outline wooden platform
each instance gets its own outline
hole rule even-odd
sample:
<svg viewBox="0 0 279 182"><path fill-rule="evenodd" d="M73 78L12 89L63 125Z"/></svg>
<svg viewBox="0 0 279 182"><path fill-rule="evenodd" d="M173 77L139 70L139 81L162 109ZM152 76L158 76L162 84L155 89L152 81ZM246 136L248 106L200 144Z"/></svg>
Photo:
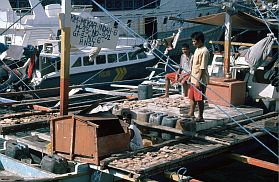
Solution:
<svg viewBox="0 0 279 182"><path fill-rule="evenodd" d="M210 104L210 109L205 109L204 114L204 116L205 122L199 123L197 123L196 130L199 131L208 129L214 127L218 126L223 125L229 122L233 122L232 118L236 121L256 116L259 116L263 114L263 110L258 108L254 108L245 106L234 108L229 107L221 106L216 107L216 106ZM199 114L196 111L195 115Z"/></svg>
<svg viewBox="0 0 279 182"><path fill-rule="evenodd" d="M190 104L190 100L180 95L172 95L168 98L161 98L159 97L145 100L137 101L127 101L119 105L122 107L131 109L135 116L133 117L137 118L137 115L142 111L159 112L163 112L169 114L167 115L176 116L182 118L187 115L189 110ZM248 117L258 116L263 114L263 110L258 108L254 108L246 106L240 106L236 109L231 107L220 106L216 106L212 104L205 104L204 116L205 122L197 123L196 126L196 131L206 130L207 129L221 125L223 125L227 123L233 119L237 121L242 119L246 119ZM199 114L196 106L195 117Z"/></svg>
<svg viewBox="0 0 279 182"><path fill-rule="evenodd" d="M176 138L162 143L131 152L128 151L120 154L115 154L105 159L100 162L101 166L98 166L90 164L89 167L95 170L97 170L132 181L145 179L151 176L176 169L183 166L187 166L192 163L196 163L205 159L222 154L226 153L239 146L247 146L246 142L256 142L252 137L233 123L229 123L223 122L227 124L220 127L211 128L208 130L203 130L192 135L191 132L183 131L162 126L144 126L152 129L175 134ZM13 136L7 136L6 139L15 139L19 142L28 144L29 148L46 154L48 153L48 147L49 141L48 132L39 132L28 132L29 136L19 133ZM262 137L267 134L260 130L269 122L278 120L278 113L272 113L266 115L253 117L255 123L245 120L238 121L250 132L257 137ZM32 134L35 136L30 136Z"/></svg>
<svg viewBox="0 0 279 182"><path fill-rule="evenodd" d="M109 169L113 169L127 173L135 179L139 179L161 173L167 170L176 169L189 164L224 153L246 146L247 150L250 146L249 142L256 143L256 142L253 138L240 128L231 124L227 127L219 128L215 128L215 130L208 130L207 136L198 134L192 137L183 137L179 138L137 151L115 157L108 158L102 162L107 165ZM254 123L249 123L244 125L248 131L258 138L266 136L266 133L261 131L265 125L266 121L279 119L275 112L271 117L264 116L265 119L256 120ZM173 128L171 132L180 132ZM182 155L176 151L183 151Z"/></svg>

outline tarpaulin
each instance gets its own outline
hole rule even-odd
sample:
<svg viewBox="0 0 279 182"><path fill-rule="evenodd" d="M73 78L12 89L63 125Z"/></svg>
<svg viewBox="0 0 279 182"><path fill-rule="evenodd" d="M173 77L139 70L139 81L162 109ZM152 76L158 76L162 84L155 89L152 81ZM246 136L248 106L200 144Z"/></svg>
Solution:
<svg viewBox="0 0 279 182"><path fill-rule="evenodd" d="M231 14L232 22L232 28L238 29L255 30L263 30L267 28L265 22L259 18L256 17L243 12L238 11L238 12L232 15ZM225 12L221 12L221 13L205 16L195 18L191 19L183 20L187 22L200 24L213 25L220 26L224 25L225 19ZM271 28L276 29L278 29L278 23L271 23L269 22L268 24Z"/></svg>

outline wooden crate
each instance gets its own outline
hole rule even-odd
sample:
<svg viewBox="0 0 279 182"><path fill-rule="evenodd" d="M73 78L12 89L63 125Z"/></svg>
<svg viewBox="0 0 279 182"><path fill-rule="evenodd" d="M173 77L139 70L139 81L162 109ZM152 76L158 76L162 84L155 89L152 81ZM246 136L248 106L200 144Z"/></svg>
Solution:
<svg viewBox="0 0 279 182"><path fill-rule="evenodd" d="M211 77L210 80L209 84L207 86L206 95L208 98L208 102L223 106L230 107L231 104L235 106L243 105L245 102L246 86L246 82L244 81L230 80L232 81L224 81L224 79L220 78ZM218 95L215 94L217 93Z"/></svg>
<svg viewBox="0 0 279 182"><path fill-rule="evenodd" d="M118 119L113 116L99 116L101 115L87 117L85 116L71 115L73 116L63 116L52 120L50 128L51 130L51 134L52 154L56 153L57 154L61 155L70 160L79 160L77 161L92 163L98 165L100 160L114 153L117 153L125 151L129 149L130 136L125 131L122 127Z"/></svg>

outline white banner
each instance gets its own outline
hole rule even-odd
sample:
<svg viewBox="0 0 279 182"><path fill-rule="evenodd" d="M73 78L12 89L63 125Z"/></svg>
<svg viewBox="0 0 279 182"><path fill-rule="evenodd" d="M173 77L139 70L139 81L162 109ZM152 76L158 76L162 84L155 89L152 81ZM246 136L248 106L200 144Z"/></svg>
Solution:
<svg viewBox="0 0 279 182"><path fill-rule="evenodd" d="M108 48L115 49L119 36L119 34L118 29L111 27L107 25L101 24L90 19L89 19L74 15L71 15L71 44L74 45L89 46L93 47Z"/></svg>

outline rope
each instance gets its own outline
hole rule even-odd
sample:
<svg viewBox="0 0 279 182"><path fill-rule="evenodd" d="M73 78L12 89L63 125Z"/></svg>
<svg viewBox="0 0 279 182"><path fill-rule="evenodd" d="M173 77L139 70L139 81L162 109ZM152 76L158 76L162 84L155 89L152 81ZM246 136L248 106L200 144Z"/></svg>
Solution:
<svg viewBox="0 0 279 182"><path fill-rule="evenodd" d="M216 104L210 99L206 97L206 95L201 92L197 89L197 88L193 87L198 91L210 101L221 111L229 118L234 122L241 128L250 136L253 138L269 151L278 158L279 158L279 156L273 151L263 143L255 136L240 124L234 119L225 111ZM111 14L94 0L91 1L95 4L103 11L107 14L118 23L125 29L129 32L135 37L135 35L136 35L143 40L146 40L139 35L137 33L130 29L118 19L113 15ZM243 112L239 111L236 107L229 103L218 94L214 91L211 88L210 90L223 100L225 102L232 106L239 112L245 116L253 122L255 122L250 117L246 116ZM190 73L185 70L186 72L190 74L192 78L193 78L199 82L203 85L206 86L205 84L196 78ZM156 56L162 60L163 62L167 62L164 60L159 56L155 53L155 57ZM156 50L164 56L166 57L168 57L161 52L161 51L156 48ZM274 137L278 140L276 137L266 130L270 135ZM171 58L170 60L175 64L176 64ZM175 72L174 68L170 68L173 69Z"/></svg>

